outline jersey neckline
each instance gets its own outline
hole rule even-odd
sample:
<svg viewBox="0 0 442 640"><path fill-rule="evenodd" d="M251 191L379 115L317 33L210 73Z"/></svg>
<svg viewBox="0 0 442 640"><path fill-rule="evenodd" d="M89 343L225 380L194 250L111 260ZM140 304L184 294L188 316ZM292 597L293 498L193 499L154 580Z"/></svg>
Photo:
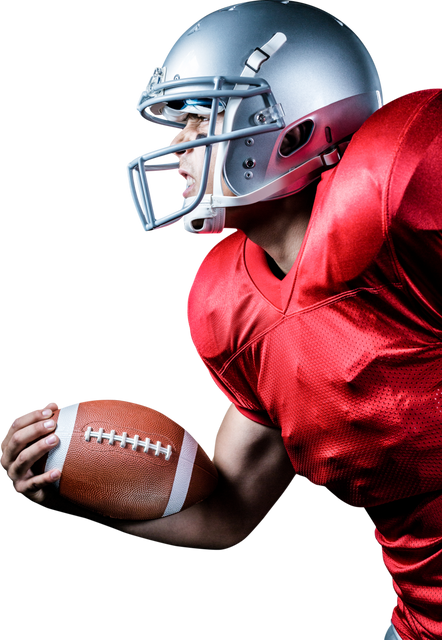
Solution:
<svg viewBox="0 0 442 640"><path fill-rule="evenodd" d="M268 263L264 249L246 237L244 248L244 263L249 276L254 285L263 296L275 307L285 314L289 305L296 282L299 266L303 258L308 240L317 212L320 207L330 176L335 173L333 169L323 173L319 183L309 223L298 254L293 265L290 270L282 280L273 274Z"/></svg>

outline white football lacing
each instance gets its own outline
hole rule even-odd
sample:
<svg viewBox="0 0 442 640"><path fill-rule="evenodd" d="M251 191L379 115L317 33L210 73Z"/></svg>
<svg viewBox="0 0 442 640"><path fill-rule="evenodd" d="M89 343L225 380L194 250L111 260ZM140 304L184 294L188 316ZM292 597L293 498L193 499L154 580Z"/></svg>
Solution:
<svg viewBox="0 0 442 640"><path fill-rule="evenodd" d="M120 442L120 447L125 448L127 444L132 444L132 450L136 451L138 446L143 447L145 454L150 449L155 451L155 456L159 456L161 452L164 456L167 461L171 458L172 450L171 444L166 447L162 447L161 442L151 443L150 439L146 437L144 441L140 439L138 435L136 435L132 438L128 437L125 431L121 436L116 434L115 430L111 430L111 433L106 433L102 427L97 432L88 427L85 433L85 439L88 443L92 437L97 437L97 443L102 443L104 439L109 441L109 444L113 445L115 441Z"/></svg>

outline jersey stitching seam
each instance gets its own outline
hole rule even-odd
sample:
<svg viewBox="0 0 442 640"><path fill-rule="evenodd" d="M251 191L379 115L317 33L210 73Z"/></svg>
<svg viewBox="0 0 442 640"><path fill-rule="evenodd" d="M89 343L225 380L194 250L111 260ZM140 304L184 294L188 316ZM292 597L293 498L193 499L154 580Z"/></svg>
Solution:
<svg viewBox="0 0 442 640"><path fill-rule="evenodd" d="M223 376L226 371L235 359L239 356L254 343L260 340L265 335L271 331L277 326L287 319L313 311L324 306L329 306L346 298L351 297L355 297L360 291L366 291L375 293L385 289L389 289L392 286L402 288L402 285L393 283L392 285L383 285L379 287L360 287L349 292L345 292L332 297L303 309L294 312L290 314L284 314L281 318L254 337L241 347L233 354L227 360L219 371L218 375Z"/></svg>

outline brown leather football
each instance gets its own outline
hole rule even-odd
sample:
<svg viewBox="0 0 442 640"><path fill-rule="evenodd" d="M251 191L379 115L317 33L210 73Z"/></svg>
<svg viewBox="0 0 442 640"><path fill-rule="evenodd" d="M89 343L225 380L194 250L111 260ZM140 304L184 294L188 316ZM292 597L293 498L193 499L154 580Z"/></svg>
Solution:
<svg viewBox="0 0 442 640"><path fill-rule="evenodd" d="M140 520L160 518L181 511L206 498L215 488L217 481L217 472L215 466L191 435L172 420L155 410L139 405L121 401L106 400L81 403L64 408L54 413L53 419L57 422L56 432L61 442L39 461L36 473L56 468L60 469L62 473L57 485L60 493L63 497L92 511L115 518Z"/></svg>

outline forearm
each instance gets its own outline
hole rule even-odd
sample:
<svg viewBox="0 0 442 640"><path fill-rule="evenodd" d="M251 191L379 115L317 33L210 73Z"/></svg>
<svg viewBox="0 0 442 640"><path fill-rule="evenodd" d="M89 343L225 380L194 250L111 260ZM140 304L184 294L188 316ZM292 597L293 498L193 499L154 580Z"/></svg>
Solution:
<svg viewBox="0 0 442 640"><path fill-rule="evenodd" d="M240 517L238 510L234 508L231 502L223 501L222 492L217 491L208 498L202 502L174 515L159 519L147 521L125 521L107 520L104 524L133 535L162 543L186 547L210 549L225 549L238 543L246 537L254 527L250 527L247 522Z"/></svg>
<svg viewBox="0 0 442 640"><path fill-rule="evenodd" d="M253 533L242 535L240 528L232 520L232 514L222 513L221 509L216 507L216 501L211 497L205 501L176 514L155 520L120 520L116 518L105 517L81 507L61 498L57 495L53 495L44 501L40 507L64 513L73 518L77 518L115 529L126 535L155 544L185 548L228 549L240 543Z"/></svg>

